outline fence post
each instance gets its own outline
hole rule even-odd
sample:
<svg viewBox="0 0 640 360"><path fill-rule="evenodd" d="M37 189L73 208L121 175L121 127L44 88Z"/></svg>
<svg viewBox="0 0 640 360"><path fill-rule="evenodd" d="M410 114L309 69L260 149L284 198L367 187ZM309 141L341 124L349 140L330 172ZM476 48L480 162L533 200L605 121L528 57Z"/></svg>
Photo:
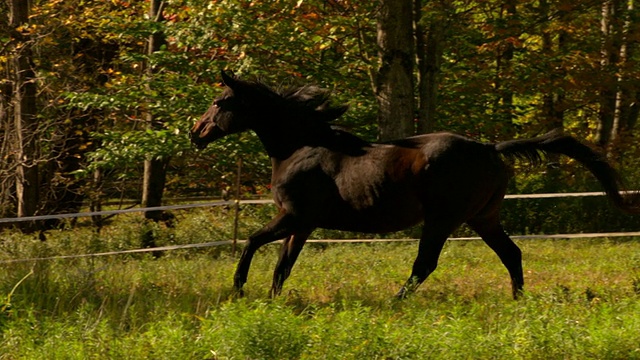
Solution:
<svg viewBox="0 0 640 360"><path fill-rule="evenodd" d="M233 239L232 244L232 256L235 257L237 245L239 219L240 207L241 180L242 162L242 158L239 158L237 164L237 172L235 188L234 213Z"/></svg>

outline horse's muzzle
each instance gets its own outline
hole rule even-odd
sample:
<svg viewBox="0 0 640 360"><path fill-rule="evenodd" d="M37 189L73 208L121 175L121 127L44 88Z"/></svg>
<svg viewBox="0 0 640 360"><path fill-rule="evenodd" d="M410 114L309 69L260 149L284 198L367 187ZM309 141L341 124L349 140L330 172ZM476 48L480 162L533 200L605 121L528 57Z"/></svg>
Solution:
<svg viewBox="0 0 640 360"><path fill-rule="evenodd" d="M196 148L200 149L204 149L210 143L225 136L226 132L219 127L215 125L211 124L206 124L203 126L195 126L190 131L189 135L191 142Z"/></svg>
<svg viewBox="0 0 640 360"><path fill-rule="evenodd" d="M195 147L199 149L203 149L207 146L208 142L203 140L205 139L202 136L202 130L203 130L200 125L201 124L197 124L192 127L192 128L189 133L189 138L191 142Z"/></svg>
<svg viewBox="0 0 640 360"><path fill-rule="evenodd" d="M195 146L196 149L201 150L205 148L208 144L208 142L204 142L194 141L192 139L192 145Z"/></svg>

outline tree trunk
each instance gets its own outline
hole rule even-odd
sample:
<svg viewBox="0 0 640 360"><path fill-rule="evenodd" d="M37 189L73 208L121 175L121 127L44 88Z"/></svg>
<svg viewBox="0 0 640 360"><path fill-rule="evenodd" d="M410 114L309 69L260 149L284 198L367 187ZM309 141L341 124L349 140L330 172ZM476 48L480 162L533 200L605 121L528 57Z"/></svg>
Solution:
<svg viewBox="0 0 640 360"><path fill-rule="evenodd" d="M620 45L618 39L617 22L616 18L618 14L620 0L604 0L602 4L601 21L601 49L600 72L603 78L600 82L598 123L596 137L596 142L601 148L606 148L610 141L614 122L616 103L616 97L618 82L616 65L618 60Z"/></svg>
<svg viewBox="0 0 640 360"><path fill-rule="evenodd" d="M39 179L37 157L37 135L36 78L32 61L32 44L28 34L19 30L21 26L29 24L29 2L22 0L11 0L9 4L10 16L9 25L17 39L13 51L12 65L13 69L13 112L15 124L16 146L15 151L17 163L16 178L17 217L35 216L38 207L39 199ZM35 223L24 223L24 229L28 231L35 230Z"/></svg>
<svg viewBox="0 0 640 360"><path fill-rule="evenodd" d="M379 49L380 65L376 78L376 96L378 107L379 138L384 141L409 136L415 133L414 115L415 107L413 87L414 48L413 27L413 0L380 0L380 8L377 23L377 41Z"/></svg>
<svg viewBox="0 0 640 360"><path fill-rule="evenodd" d="M165 185L166 171L169 159L164 157L158 157L150 153L144 164L142 203L143 207L154 207L161 206L163 193ZM156 32L149 37L148 54L150 57L154 53L160 50L162 45L166 43L163 32ZM162 11L164 6L164 2L159 0L152 0L150 6L149 16L152 21L163 21ZM154 235L152 230L148 230L143 236L142 241L142 247L156 247ZM162 129L162 124L157 121L152 113L148 112L146 118L148 127L152 130ZM144 215L146 219L156 222L163 220L163 211L145 211ZM147 74L150 83L154 73L154 68L148 63L147 70Z"/></svg>
<svg viewBox="0 0 640 360"><path fill-rule="evenodd" d="M496 60L496 75L495 88L497 96L494 110L499 116L505 124L507 129L512 129L513 111L513 93L508 85L505 85L506 80L510 75L514 53L514 44L510 41L503 41L502 45L498 52ZM514 0L507 0L503 5L503 9L507 14L500 13L500 17L505 17L504 22L506 27L507 33L514 33L511 28L516 20L516 4ZM507 136L512 137L512 132Z"/></svg>
<svg viewBox="0 0 640 360"><path fill-rule="evenodd" d="M12 168L14 164L11 154L14 142L11 135L14 134L13 125L13 118L11 109L11 105L13 94L13 88L9 80L9 72L6 68L6 80L0 81L0 159L5 159L5 161L0 161L0 217L6 217L15 216L15 207L13 201L15 190L15 182L12 173Z"/></svg>
<svg viewBox="0 0 640 360"><path fill-rule="evenodd" d="M620 68L618 80L619 85L616 93L615 108L610 138L612 143L616 143L620 141L624 142L626 138L631 136L631 130L637 121L637 104L639 87L637 82L628 79L630 75L636 70L637 62L633 60L633 54L637 40L638 32L638 25L633 23L637 17L637 11L632 0L628 0L626 9L620 9L624 11L624 20L620 50Z"/></svg>
<svg viewBox="0 0 640 360"><path fill-rule="evenodd" d="M547 88L543 90L543 103L541 111L543 121L541 130L544 132L550 131L554 129L563 128L564 122L564 100L565 96L560 83L566 76L564 69L559 74L556 69L556 65L552 59L557 58L557 54L562 53L566 44L566 40L567 34L560 28L557 33L552 33L547 29L543 30L542 38L543 42L543 52L548 62L546 68L548 76L547 83ZM547 154L546 159L546 165L547 165L543 191L550 192L556 192L560 191L559 184L563 184L562 177L564 173L561 168L560 163L560 154ZM547 0L540 0L541 16L548 19L551 13ZM561 11L558 14L561 19L563 15Z"/></svg>
<svg viewBox="0 0 640 360"><path fill-rule="evenodd" d="M544 120L543 127L544 132L563 127L564 119L564 92L558 91L559 87L558 80L564 79L566 75L563 70L559 75L555 70L552 62L547 69L549 74L548 83L548 88L544 90L543 97L543 101L542 116ZM546 29L543 33L543 51L547 59L553 59L555 52L561 53L565 47L567 34L561 29L555 37ZM550 16L549 3L545 0L541 0L540 5L542 11L542 15L545 19ZM554 45L554 38L556 40Z"/></svg>
<svg viewBox="0 0 640 360"><path fill-rule="evenodd" d="M433 132L436 126L436 113L438 81L442 56L442 24L437 24L430 22L427 26L426 31L424 25L420 23L422 13L421 8L421 0L415 0L414 5L415 20L414 21L415 26L418 75L419 76L418 91L419 100L417 124L417 133L426 133Z"/></svg>

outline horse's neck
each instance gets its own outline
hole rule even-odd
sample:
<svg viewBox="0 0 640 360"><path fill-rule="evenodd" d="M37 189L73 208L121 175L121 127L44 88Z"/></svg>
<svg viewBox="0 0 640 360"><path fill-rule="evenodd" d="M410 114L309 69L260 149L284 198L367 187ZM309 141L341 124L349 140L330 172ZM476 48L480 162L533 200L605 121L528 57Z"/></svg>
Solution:
<svg viewBox="0 0 640 360"><path fill-rule="evenodd" d="M318 139L324 135L311 129L300 128L295 129L285 124L275 122L264 122L271 125L267 127L253 129L260 139L268 155L273 159L284 160L288 158L299 149L306 146L318 146L314 143L314 139Z"/></svg>
<svg viewBox="0 0 640 360"><path fill-rule="evenodd" d="M281 167L283 160L277 158L271 157L272 171L272 182L275 176L278 172Z"/></svg>
<svg viewBox="0 0 640 360"><path fill-rule="evenodd" d="M283 160L287 158L296 151L298 147L294 145L295 141L279 134L276 132L263 132L259 130L254 130L260 139L267 153L271 159L276 159Z"/></svg>

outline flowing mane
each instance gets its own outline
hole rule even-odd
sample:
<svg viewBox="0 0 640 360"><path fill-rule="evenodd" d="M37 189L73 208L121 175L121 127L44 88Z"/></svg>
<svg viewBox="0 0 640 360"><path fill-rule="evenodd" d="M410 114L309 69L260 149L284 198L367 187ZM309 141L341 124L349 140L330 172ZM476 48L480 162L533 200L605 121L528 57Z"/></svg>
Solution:
<svg viewBox="0 0 640 360"><path fill-rule="evenodd" d="M242 83L244 87L252 89L253 96L269 102L269 106L276 108L278 113L282 114L294 124L310 129L314 139L309 141L316 143L354 155L359 155L363 153L362 148L370 146L370 142L364 140L350 133L339 126L328 124L338 118L348 110L348 105L331 105L331 91L312 84L272 88L260 80L250 81L235 80Z"/></svg>
<svg viewBox="0 0 640 360"><path fill-rule="evenodd" d="M331 106L330 91L315 85L302 85L304 86L291 87L277 92L284 99L289 111L303 121L314 120L327 124L336 119L348 109L348 105L335 106ZM325 145L352 155L359 155L363 154L362 148L372 144L345 130L341 127L336 125L328 125L328 132L319 131L316 135L318 139L322 139ZM334 114L340 114L335 117Z"/></svg>
<svg viewBox="0 0 640 360"><path fill-rule="evenodd" d="M328 90L315 85L301 85L303 86L291 87L277 92L285 102L286 105L302 113L313 114L319 112L324 112L329 109L343 110L343 112L347 110L348 106L344 105L338 107L334 107L331 105L330 98L331 92ZM336 118L322 120L326 121L332 121Z"/></svg>
<svg viewBox="0 0 640 360"><path fill-rule="evenodd" d="M304 119L305 121L312 120L324 122L330 122L342 116L348 109L348 105L331 105L331 91L320 87L316 85L307 85L273 88L265 84L262 80L246 81L236 79L237 82L247 89L252 89L251 96L262 97L263 100L269 101L271 106L277 106L279 111L288 115L286 117Z"/></svg>

